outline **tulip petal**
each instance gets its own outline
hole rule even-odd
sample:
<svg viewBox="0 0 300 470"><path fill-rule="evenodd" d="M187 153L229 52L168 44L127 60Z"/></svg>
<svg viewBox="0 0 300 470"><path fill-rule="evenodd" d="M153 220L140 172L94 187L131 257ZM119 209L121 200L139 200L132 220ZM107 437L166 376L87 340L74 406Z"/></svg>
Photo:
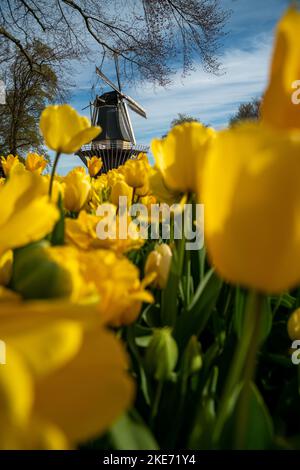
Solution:
<svg viewBox="0 0 300 470"><path fill-rule="evenodd" d="M37 385L35 407L37 413L47 418L61 429L71 441L80 442L100 434L129 406L133 395L133 385L125 371L126 359L119 343L112 334L102 330L93 330L87 334L82 348L72 361L46 378Z"/></svg>
<svg viewBox="0 0 300 470"><path fill-rule="evenodd" d="M96 126L94 127L90 127L82 130L71 138L68 143L64 146L64 153L70 154L76 152L81 146L86 144L88 143L96 137L101 132L101 128Z"/></svg>

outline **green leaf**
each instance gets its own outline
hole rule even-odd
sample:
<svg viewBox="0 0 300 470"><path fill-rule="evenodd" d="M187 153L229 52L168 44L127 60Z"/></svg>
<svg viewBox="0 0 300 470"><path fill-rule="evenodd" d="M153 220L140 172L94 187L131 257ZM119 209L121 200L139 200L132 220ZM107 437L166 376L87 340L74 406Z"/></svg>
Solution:
<svg viewBox="0 0 300 470"><path fill-rule="evenodd" d="M138 379L138 389L140 389L143 395L146 404L150 406L150 398L151 392L149 383L143 366L143 362L138 349L134 332L134 326L127 326L127 335L126 337L129 351L130 351L134 369L137 375Z"/></svg>
<svg viewBox="0 0 300 470"><path fill-rule="evenodd" d="M148 429L139 416L135 411L134 415L126 414L121 417L110 430L110 437L115 448L119 450L158 450L159 447L149 428Z"/></svg>
<svg viewBox="0 0 300 470"><path fill-rule="evenodd" d="M178 320L175 330L174 336L176 338L181 349L184 348L192 335L199 336L205 327L216 304L222 284L222 280L217 275L212 268L205 276L203 280L198 287L191 303L189 307Z"/></svg>
<svg viewBox="0 0 300 470"><path fill-rule="evenodd" d="M246 428L245 426L244 446L243 450L259 450L270 449L272 445L274 433L273 424L269 412L259 391L253 382L251 384L251 388L250 392ZM239 426L239 407L242 388L240 386L240 391L236 400L233 411L225 424L220 443L222 448L230 449L235 448L240 431Z"/></svg>

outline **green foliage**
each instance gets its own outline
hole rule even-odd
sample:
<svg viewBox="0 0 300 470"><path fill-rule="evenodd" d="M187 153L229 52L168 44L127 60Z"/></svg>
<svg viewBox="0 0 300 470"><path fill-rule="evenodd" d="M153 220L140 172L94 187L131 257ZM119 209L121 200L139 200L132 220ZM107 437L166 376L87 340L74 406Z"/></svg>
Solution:
<svg viewBox="0 0 300 470"><path fill-rule="evenodd" d="M286 293L278 297L266 297L250 295L246 290L223 283L208 263L204 248L196 252L184 251L184 241L178 240L173 248L173 259L167 287L162 291L153 289L155 303L145 307L138 321L133 325L123 328L120 332L126 342L131 359L132 371L137 383L137 393L134 410L141 417L143 429L137 439L132 436L137 428L125 417L117 427L117 439L110 443L111 448L149 448L148 439L150 435L161 449L247 449L300 448L300 436L299 377L298 368L292 364L289 354L290 341L286 329L287 320L291 311L300 304L299 292ZM157 339L157 332L168 331L169 335L166 348ZM163 370L166 364L171 364L167 372L157 377L152 371ZM151 248L150 244L144 251L144 257ZM256 367L256 373L252 377L251 369ZM257 346L259 352L256 359L255 351ZM191 269L185 270L191 262Z"/></svg>

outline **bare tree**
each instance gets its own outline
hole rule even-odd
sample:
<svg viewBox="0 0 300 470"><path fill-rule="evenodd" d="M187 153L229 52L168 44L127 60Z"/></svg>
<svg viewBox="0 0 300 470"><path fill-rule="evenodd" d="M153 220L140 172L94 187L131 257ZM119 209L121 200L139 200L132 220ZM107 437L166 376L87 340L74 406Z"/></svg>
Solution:
<svg viewBox="0 0 300 470"><path fill-rule="evenodd" d="M0 106L0 154L4 155L9 153L23 155L30 149L38 151L44 152L43 141L39 129L39 117L46 104L53 101L65 101L67 85L64 81L63 77L59 77L60 62L59 57L46 45L36 39L26 50L34 62L39 62L39 68L37 69L30 67L25 56L18 48L12 59L6 68L4 77L6 84L6 103Z"/></svg>
<svg viewBox="0 0 300 470"><path fill-rule="evenodd" d="M145 79L157 84L164 85L169 81L180 57L183 65L183 73L190 71L197 56L201 58L204 68L211 72L216 72L219 66L217 51L228 14L220 6L220 0L42 0L1 0L0 9L0 48L12 44L19 49L31 67L38 66L28 52L28 45L35 37L48 44L55 53L65 53L77 56L90 53L97 46L98 55L100 47L102 59L107 55L118 54L122 67L123 76L130 80Z"/></svg>

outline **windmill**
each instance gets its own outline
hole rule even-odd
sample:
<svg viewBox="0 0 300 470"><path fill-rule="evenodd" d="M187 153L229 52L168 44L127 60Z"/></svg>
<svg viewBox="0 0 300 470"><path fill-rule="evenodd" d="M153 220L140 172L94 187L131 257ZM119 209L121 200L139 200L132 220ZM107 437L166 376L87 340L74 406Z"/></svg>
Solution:
<svg viewBox="0 0 300 470"><path fill-rule="evenodd" d="M87 163L86 157L91 157L95 155L102 158L103 163L102 172L104 173L123 164L130 158L136 158L139 153L148 151L148 147L143 145L137 145L129 113L128 108L142 117L146 118L146 111L136 101L122 92L119 71L118 58L115 54L115 64L118 87L96 66L96 72L100 77L112 90L101 95L97 95L93 103L90 103L91 120L92 124L100 126L102 130L96 138L88 145L81 147L77 154L86 165Z"/></svg>

